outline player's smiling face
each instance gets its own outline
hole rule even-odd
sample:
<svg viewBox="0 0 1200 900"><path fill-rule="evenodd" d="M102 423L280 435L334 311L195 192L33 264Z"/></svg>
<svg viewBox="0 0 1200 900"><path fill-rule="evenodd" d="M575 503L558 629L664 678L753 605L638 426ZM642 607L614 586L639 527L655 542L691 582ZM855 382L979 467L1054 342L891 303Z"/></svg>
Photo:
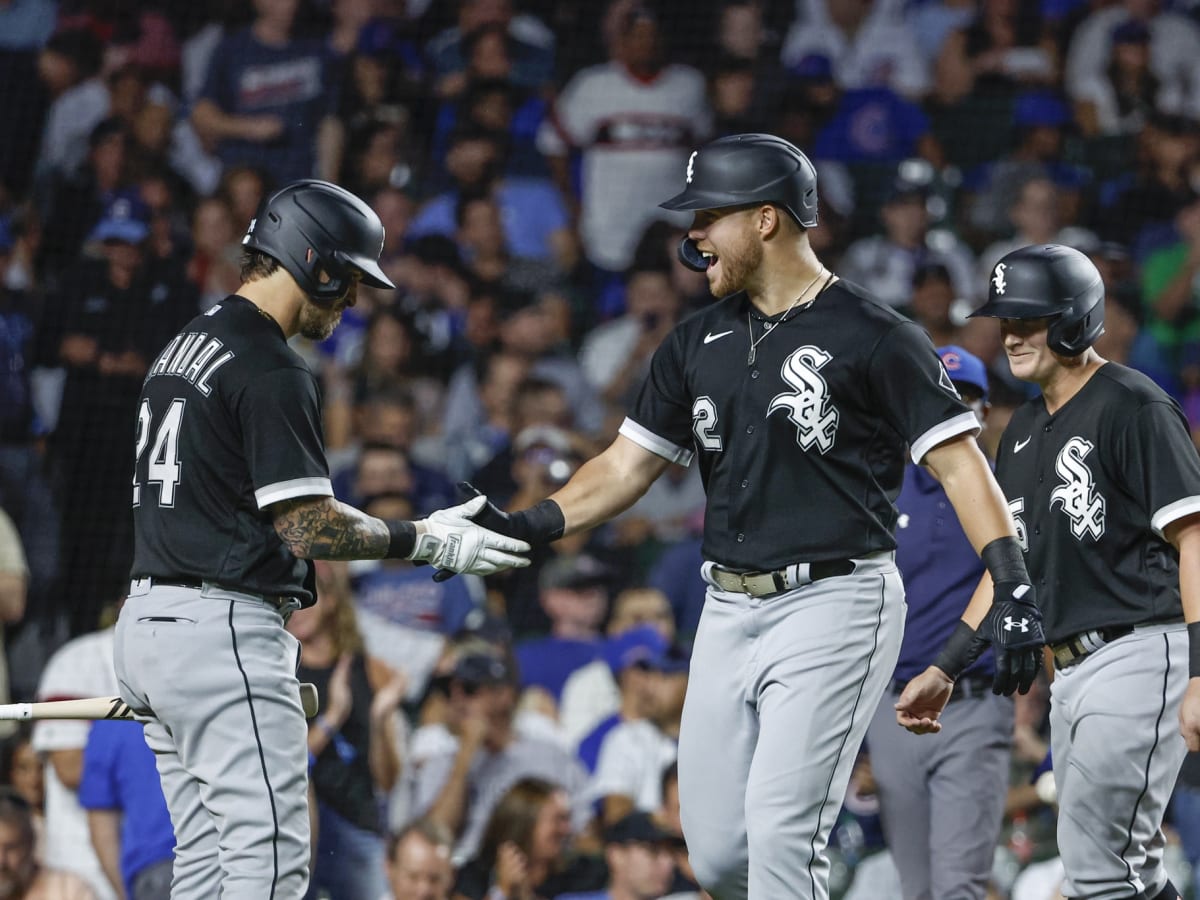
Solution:
<svg viewBox="0 0 1200 900"><path fill-rule="evenodd" d="M756 203L752 208L740 207L698 211L695 216L688 234L708 261L707 275L710 291L714 297L722 297L744 289L747 282L761 264L763 256L762 246L754 227L754 214L759 207Z"/></svg>
<svg viewBox="0 0 1200 900"><path fill-rule="evenodd" d="M1000 325L1003 344L1013 375L1024 381L1043 384L1049 381L1060 364L1056 356L1047 345L1048 329L1051 319L1044 317L1029 319L1000 318Z"/></svg>

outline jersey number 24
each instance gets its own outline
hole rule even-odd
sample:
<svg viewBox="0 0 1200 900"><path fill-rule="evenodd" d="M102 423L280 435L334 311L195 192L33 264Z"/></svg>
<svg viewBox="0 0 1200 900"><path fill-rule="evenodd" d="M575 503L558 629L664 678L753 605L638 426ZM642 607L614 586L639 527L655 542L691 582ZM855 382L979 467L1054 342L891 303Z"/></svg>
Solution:
<svg viewBox="0 0 1200 900"><path fill-rule="evenodd" d="M184 399L173 399L156 431L148 460L147 479L150 483L159 485L158 499L161 507L173 507L176 487L180 480L179 433L186 402ZM141 501L141 486L138 479L138 469L142 455L149 443L153 419L149 401L143 398L139 410L136 445L135 470L133 482L133 507L139 506Z"/></svg>

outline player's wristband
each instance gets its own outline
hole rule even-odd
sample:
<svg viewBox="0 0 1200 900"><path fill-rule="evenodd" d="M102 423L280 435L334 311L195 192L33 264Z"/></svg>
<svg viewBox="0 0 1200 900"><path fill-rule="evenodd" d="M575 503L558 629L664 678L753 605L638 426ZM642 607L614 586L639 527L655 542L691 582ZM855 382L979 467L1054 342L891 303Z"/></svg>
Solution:
<svg viewBox="0 0 1200 900"><path fill-rule="evenodd" d="M1016 538L1011 536L1005 536L989 542L980 553L981 559L991 576L994 583L1013 582L1030 583L1023 553Z"/></svg>
<svg viewBox="0 0 1200 900"><path fill-rule="evenodd" d="M1189 678L1194 677L1200 677L1200 622L1188 624L1187 628L1189 640Z"/></svg>
<svg viewBox="0 0 1200 900"><path fill-rule="evenodd" d="M970 625L960 619L951 635L932 664L947 674L952 680L956 680L963 670L974 660L972 659L976 633Z"/></svg>
<svg viewBox="0 0 1200 900"><path fill-rule="evenodd" d="M416 546L416 529L413 522L402 520L383 520L389 532L389 544L384 558L395 558L406 559L410 557Z"/></svg>
<svg viewBox="0 0 1200 900"><path fill-rule="evenodd" d="M547 544L561 538L565 529L565 518L561 508L553 499L546 499L531 507L509 514L509 519L512 536L525 541L534 546Z"/></svg>

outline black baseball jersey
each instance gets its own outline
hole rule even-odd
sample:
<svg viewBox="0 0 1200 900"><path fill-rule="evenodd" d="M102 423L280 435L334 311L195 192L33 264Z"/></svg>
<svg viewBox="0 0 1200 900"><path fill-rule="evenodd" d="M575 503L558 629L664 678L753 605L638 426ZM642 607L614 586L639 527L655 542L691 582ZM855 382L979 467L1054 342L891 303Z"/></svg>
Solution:
<svg viewBox="0 0 1200 900"><path fill-rule="evenodd" d="M291 595L311 604L313 595L304 585L308 564L294 557L277 536L266 508L275 502L305 496L333 496L324 450L318 384L302 358L289 347L278 324L247 300L235 294L191 321L160 353L147 374L140 397L133 496L135 531L134 577L198 578L254 593Z"/></svg>
<svg viewBox="0 0 1200 900"><path fill-rule="evenodd" d="M915 462L943 440L979 429L974 415L960 400L926 333L918 326L864 295L860 287L838 280L807 307L767 319L754 308L744 293L724 298L680 323L657 350L632 411L621 427L621 434L656 454L685 465L697 454L707 497L703 551L705 558L737 570L773 570L792 563L850 558L894 548L895 500L901 487L908 446ZM748 362L752 333L757 342L753 365Z"/></svg>
<svg viewBox="0 0 1200 900"><path fill-rule="evenodd" d="M1017 409L1000 442L995 474L1009 502L1043 612L1047 640L1055 643L1076 633L1106 626L1139 624L1181 618L1177 552L1163 537L1163 528L1181 517L1200 512L1200 459L1190 438L1187 423L1177 403L1143 374L1109 361L1061 408L1051 416L1040 396Z"/></svg>

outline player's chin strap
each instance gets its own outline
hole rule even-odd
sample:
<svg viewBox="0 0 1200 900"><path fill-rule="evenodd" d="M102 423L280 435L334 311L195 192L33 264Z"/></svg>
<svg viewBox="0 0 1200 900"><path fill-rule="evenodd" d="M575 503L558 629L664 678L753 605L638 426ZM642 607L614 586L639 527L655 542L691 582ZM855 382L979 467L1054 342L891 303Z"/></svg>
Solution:
<svg viewBox="0 0 1200 900"><path fill-rule="evenodd" d="M707 271L708 263L699 249L696 241L686 237L681 241L677 251L678 258L684 266L694 271L703 272Z"/></svg>

